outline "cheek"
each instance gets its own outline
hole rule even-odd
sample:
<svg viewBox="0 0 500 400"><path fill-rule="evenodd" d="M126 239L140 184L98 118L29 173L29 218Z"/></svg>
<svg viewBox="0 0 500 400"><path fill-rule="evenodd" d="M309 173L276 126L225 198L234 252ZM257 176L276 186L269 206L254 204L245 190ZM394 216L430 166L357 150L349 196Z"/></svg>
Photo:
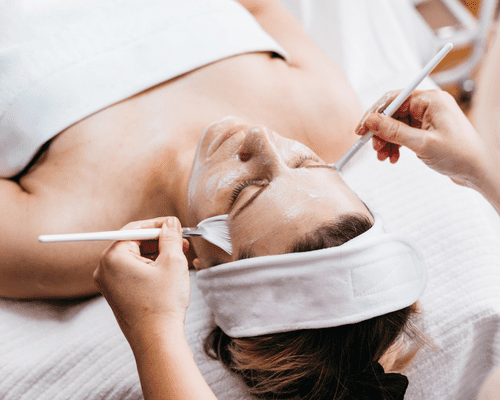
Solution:
<svg viewBox="0 0 500 400"><path fill-rule="evenodd" d="M231 256L216 246L208 242L201 238L191 238L191 242L197 258L198 258L201 264L200 267L204 268L208 268L216 263L224 263L229 262L232 260Z"/></svg>
<svg viewBox="0 0 500 400"><path fill-rule="evenodd" d="M244 169L232 160L227 160L227 162L211 163L207 165L195 165L191 174L188 189L188 207L195 207L201 201L208 201L212 203L219 203L223 200L229 200L230 194L234 188L244 177L246 173Z"/></svg>
<svg viewBox="0 0 500 400"><path fill-rule="evenodd" d="M228 224L229 232L233 248L233 255L237 256L240 251L244 248L254 244L255 240L253 240L252 231L252 222L241 216L237 216L236 220L232 219L228 219Z"/></svg>
<svg viewBox="0 0 500 400"><path fill-rule="evenodd" d="M202 177L204 170L200 165L195 164L192 169L188 186L188 191L187 196L188 208L190 212L196 206L196 199L199 189L200 185L203 181Z"/></svg>
<svg viewBox="0 0 500 400"><path fill-rule="evenodd" d="M275 246L276 242L279 241L281 236L280 229L277 230L276 223L267 223L277 219L270 213L262 210L256 215L252 214L247 217L238 217L237 222L229 220L228 224L231 240L233 247L233 256L237 257L239 252L244 249L250 249L258 255L269 254L276 251Z"/></svg>
<svg viewBox="0 0 500 400"><path fill-rule="evenodd" d="M221 171L214 173L211 177L207 179L204 185L204 197L211 202L220 201L224 198L229 196L229 195L240 180L242 176L242 172L235 170L230 170L226 171Z"/></svg>

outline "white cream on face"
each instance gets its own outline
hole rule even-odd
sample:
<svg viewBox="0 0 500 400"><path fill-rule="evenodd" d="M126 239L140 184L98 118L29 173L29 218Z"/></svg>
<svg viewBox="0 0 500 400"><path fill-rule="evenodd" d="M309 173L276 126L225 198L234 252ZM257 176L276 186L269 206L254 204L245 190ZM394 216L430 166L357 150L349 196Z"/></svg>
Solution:
<svg viewBox="0 0 500 400"><path fill-rule="evenodd" d="M214 174L200 186L203 176L207 169L204 165L203 158L207 154L211 155L216 151L216 147L221 145L220 140L220 136L226 134L239 126L240 120L234 117L225 117L223 120L212 123L208 126L202 136L200 143L205 139L205 135L210 134L210 129L218 129L217 125L226 122L230 122L234 119L235 125L228 124L225 130L222 130L213 137L206 139L211 141L205 154L201 154L201 145L197 151L194 165L197 167L193 170L188 189L188 206L192 206L194 197L203 188L206 199L213 204L221 191L227 193L239 183L244 172L238 169L235 163L235 170L225 170L220 174ZM286 167L286 161L282 156L288 156L294 153L298 153L311 152L308 148L296 141L285 139L264 127L257 126L249 129L247 133L263 133L267 139L257 137L252 144L252 153L257 154L265 152L265 145L270 146L271 149L266 151L277 155L278 163ZM239 161L238 148L230 154L226 154L226 161ZM276 161L276 157L272 158L259 157L259 163L262 165L269 165ZM280 143L278 148L276 143Z"/></svg>
<svg viewBox="0 0 500 400"><path fill-rule="evenodd" d="M229 227L235 248L248 247L250 244L247 238L252 237L253 249L262 254L271 254L271 252L285 252L295 240L326 221L330 221L341 215L348 213L368 213L362 202L357 197L337 175L336 179L335 171L324 168L300 168L276 177L254 203L247 208L236 220L230 221ZM243 243L236 238L245 238Z"/></svg>
<svg viewBox="0 0 500 400"><path fill-rule="evenodd" d="M188 186L188 190L187 203L188 209L191 209L194 205L193 200L194 202L194 197L196 193L200 182L200 178L204 171L204 170L201 166L201 147L200 145L203 140L209 129L213 124L211 124L206 128L201 137L198 147L196 151L195 157Z"/></svg>
<svg viewBox="0 0 500 400"><path fill-rule="evenodd" d="M213 203L215 202L218 196L219 191L223 190L226 192L233 189L237 184L240 180L242 173L241 171L233 170L228 172L224 175L214 175L208 179L204 186L206 198Z"/></svg>
<svg viewBox="0 0 500 400"><path fill-rule="evenodd" d="M235 251L250 246L259 254L274 254L284 251L298 238L326 221L346 212L359 212L359 205L351 206L357 202L363 205L347 187L335 171L326 167L315 168L311 165L324 164L308 147L296 141L284 138L269 129L259 126L252 127L245 125L239 120L232 121L226 117L222 125L211 125L204 134L196 155L188 190L188 202L191 218L200 220L216 214L225 214L229 211L231 194L236 186L244 181L265 181L269 182L262 192L242 213L236 216L236 211L262 187L259 183L244 189L232 210L228 222L231 237ZM304 166L297 166L302 160Z"/></svg>
<svg viewBox="0 0 500 400"><path fill-rule="evenodd" d="M188 187L188 195L187 204L190 209L194 206L195 196L201 185L205 184L205 190L206 198L213 203L215 202L215 196L217 195L217 191L229 185L234 185L236 179L238 179L239 175L236 170L230 171L223 176L216 174L209 178L207 183L202 178L204 174L209 168L204 162L205 155L201 144L207 139L206 136L210 134L210 130L216 128L218 124L231 121L232 120L239 121L238 117L228 116L219 121L215 121L207 127L203 133L198 146L193 164L193 168ZM214 145L215 140L217 137L216 135L205 153L210 153L210 147ZM238 159L237 151L229 158L235 161L239 160Z"/></svg>

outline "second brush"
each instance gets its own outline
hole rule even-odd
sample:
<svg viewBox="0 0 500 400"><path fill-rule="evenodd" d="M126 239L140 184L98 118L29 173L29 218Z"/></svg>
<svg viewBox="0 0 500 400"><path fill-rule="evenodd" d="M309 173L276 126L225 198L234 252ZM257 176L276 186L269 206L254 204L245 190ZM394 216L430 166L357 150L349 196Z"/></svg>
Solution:
<svg viewBox="0 0 500 400"><path fill-rule="evenodd" d="M38 236L39 241L44 243L61 242L88 241L99 241L108 240L112 241L119 240L153 240L159 237L161 231L161 228L145 229L124 230L93 232L62 234L44 235ZM200 222L196 228L182 228L182 234L183 238L200 236L223 250L228 254L232 254L232 248L227 221L228 214L220 215L208 218Z"/></svg>

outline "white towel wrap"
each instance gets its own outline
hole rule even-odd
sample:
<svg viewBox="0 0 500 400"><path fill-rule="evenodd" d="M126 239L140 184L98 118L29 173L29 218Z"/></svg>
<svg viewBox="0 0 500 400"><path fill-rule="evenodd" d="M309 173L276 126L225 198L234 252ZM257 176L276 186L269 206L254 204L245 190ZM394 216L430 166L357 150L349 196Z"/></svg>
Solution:
<svg viewBox="0 0 500 400"><path fill-rule="evenodd" d="M407 307L417 301L424 291L427 279L427 273L421 253L400 236L384 232L380 217L375 216L375 225L366 232L340 246L307 252L266 256L240 260L199 271L197 275L197 284L215 317L215 321L225 333L232 337L247 337L280 332L331 327L359 322Z"/></svg>

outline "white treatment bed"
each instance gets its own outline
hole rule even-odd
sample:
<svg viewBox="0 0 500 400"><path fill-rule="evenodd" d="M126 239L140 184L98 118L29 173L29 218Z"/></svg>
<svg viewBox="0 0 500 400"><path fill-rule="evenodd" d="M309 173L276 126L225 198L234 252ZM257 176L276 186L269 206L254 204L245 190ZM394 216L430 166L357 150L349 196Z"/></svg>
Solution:
<svg viewBox="0 0 500 400"><path fill-rule="evenodd" d="M345 169L344 178L368 205L384 219L387 230L404 234L423 251L429 271L429 282L421 301L423 312L421 327L436 345L436 350L423 349L407 373L410 381L406 400L473 400L481 384L491 370L500 363L500 219L489 204L476 192L455 185L449 179L431 171L410 152L405 150L396 166L378 162L369 145ZM14 301L0 298L0 399L29 400L85 399L130 400L143 398L133 356L105 300L101 296L85 301ZM310 9L292 0L283 2L299 17L316 40L345 71L365 108L388 90L404 87L421 68L419 57L413 53L416 17L410 5L402 0L364 0L312 1ZM217 362L209 359L202 350L202 342L212 324L210 313L194 283L191 302L187 317L186 332L198 365L219 399L250 399L243 385ZM435 87L429 79L425 87ZM192 273L193 284L197 276Z"/></svg>

